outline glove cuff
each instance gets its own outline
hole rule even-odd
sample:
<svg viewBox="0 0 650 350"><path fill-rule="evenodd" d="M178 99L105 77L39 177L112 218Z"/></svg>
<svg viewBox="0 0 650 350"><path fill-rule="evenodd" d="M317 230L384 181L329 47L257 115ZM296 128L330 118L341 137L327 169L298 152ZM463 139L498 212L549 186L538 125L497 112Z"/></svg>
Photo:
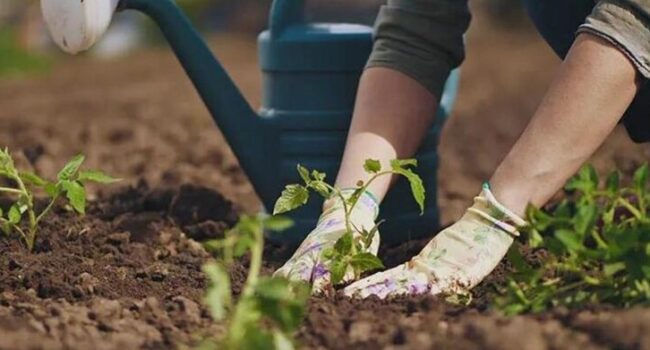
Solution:
<svg viewBox="0 0 650 350"><path fill-rule="evenodd" d="M487 220L515 237L519 236L518 228L527 225L526 221L500 203L498 201L491 191L489 183L485 182L483 185L480 195L474 199L474 205L467 210L478 215L484 219Z"/></svg>

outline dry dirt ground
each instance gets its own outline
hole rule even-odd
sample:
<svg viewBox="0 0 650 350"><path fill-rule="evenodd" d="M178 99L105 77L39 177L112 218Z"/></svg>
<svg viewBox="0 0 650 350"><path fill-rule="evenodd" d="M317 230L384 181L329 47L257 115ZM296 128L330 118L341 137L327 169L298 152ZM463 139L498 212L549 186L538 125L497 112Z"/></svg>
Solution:
<svg viewBox="0 0 650 350"><path fill-rule="evenodd" d="M259 203L239 166L170 52L162 48L143 51L122 59L99 61L86 57L67 58L47 76L0 82L0 142L44 175L51 177L70 156L82 152L88 156L88 167L99 168L126 179L120 186L92 194L95 199L86 218L74 218L60 207L46 225L34 255L25 254L16 242L0 243L0 349L87 349L172 348L219 329L211 324L200 302L204 282L199 268L208 256L195 241L218 235L236 219L236 213L257 211ZM642 309L568 312L562 309L543 315L508 319L484 310L484 303L467 310L451 307L430 298L385 302L314 299L299 338L308 348L387 348L549 349L598 348L650 349L650 311ZM479 18L467 37L468 58L464 65L459 100L442 136L439 198L445 224L457 218L522 130L534 110L559 63L545 44L529 29L494 29ZM254 106L259 104L260 75L256 62L255 40L252 36L229 35L213 39L214 50ZM622 130L617 130L592 160L600 171L617 167L628 174L649 156L648 146L631 144ZM418 249L420 241L383 253L394 264ZM268 272L286 251L279 249L270 253Z"/></svg>

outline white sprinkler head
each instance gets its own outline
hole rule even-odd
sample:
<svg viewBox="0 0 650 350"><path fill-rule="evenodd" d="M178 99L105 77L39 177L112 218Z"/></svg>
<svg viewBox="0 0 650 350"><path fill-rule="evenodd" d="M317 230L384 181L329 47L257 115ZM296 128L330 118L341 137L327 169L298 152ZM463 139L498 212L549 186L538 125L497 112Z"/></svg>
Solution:
<svg viewBox="0 0 650 350"><path fill-rule="evenodd" d="M110 24L113 15L120 0L41 0L41 6L44 18L51 35L56 44L64 51L71 54L75 54L88 49L104 34Z"/></svg>

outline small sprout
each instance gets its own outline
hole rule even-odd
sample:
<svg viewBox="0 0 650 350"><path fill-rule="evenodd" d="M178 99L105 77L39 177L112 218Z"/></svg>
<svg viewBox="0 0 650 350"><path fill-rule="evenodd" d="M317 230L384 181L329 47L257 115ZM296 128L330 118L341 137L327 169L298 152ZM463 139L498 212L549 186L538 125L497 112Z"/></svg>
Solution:
<svg viewBox="0 0 650 350"><path fill-rule="evenodd" d="M379 258L369 252L372 241L377 234L380 222L369 230L362 228L355 227L350 219L351 215L359 200L373 182L383 176L402 175L409 181L413 196L421 211L424 211L425 190L421 178L410 168L418 165L416 159L394 160L390 162L391 167L388 171L383 169L379 160L369 159L364 162L363 168L371 177L366 181L358 181L351 195L344 196L342 190L325 182L326 175L315 170L310 171L301 165L297 165L297 171L304 184L288 184L275 204L274 215L294 210L308 202L310 189L325 199L337 198L343 203L346 231L335 243L333 247L323 250L322 254L331 274L331 284L336 285L341 283L347 271L352 271L357 278L363 273L383 268L383 264Z"/></svg>
<svg viewBox="0 0 650 350"><path fill-rule="evenodd" d="M0 187L0 192L14 197L15 201L6 213L0 210L0 228L4 234L8 236L15 232L19 234L29 250L33 250L38 231L39 224L59 200L65 197L73 210L80 214L84 214L87 205L85 185L90 182L109 184L120 180L98 171L81 171L80 169L85 159L83 155L76 156L59 171L56 181L45 180L35 173L18 170L7 148L0 150L0 176L13 185L6 187ZM38 213L34 203L36 190L40 190L49 197L49 204ZM21 223L26 220L26 229Z"/></svg>
<svg viewBox="0 0 650 350"><path fill-rule="evenodd" d="M237 224L227 232L224 239L209 241L205 245L208 250L214 251L218 261L206 264L203 269L208 281L208 287L204 302L215 320L224 322L227 331L220 339L208 339L201 344L201 349L294 349L293 335L302 321L306 310L306 303L310 294L310 287L303 283L293 282L281 277L260 277L264 242L264 230L283 231L292 225L291 219L275 216L269 217L259 216L242 216ZM232 293L229 272L235 259L249 253L250 261L247 278L241 293L236 301Z"/></svg>

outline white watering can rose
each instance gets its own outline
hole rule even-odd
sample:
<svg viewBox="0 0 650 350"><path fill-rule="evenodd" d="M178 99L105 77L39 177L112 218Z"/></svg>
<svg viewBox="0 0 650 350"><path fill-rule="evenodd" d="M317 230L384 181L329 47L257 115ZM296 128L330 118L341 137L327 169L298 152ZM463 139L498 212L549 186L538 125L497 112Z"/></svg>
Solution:
<svg viewBox="0 0 650 350"><path fill-rule="evenodd" d="M114 12L120 0L41 0L41 5L44 18L53 39L60 48L64 51L71 54L75 54L88 49L104 34L110 24Z"/></svg>

